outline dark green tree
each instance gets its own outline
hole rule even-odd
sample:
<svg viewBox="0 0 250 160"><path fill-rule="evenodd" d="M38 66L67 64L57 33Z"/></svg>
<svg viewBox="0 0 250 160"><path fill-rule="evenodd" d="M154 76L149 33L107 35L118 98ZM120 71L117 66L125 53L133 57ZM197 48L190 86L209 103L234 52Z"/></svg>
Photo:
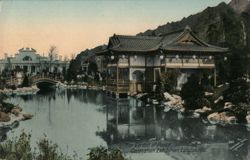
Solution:
<svg viewBox="0 0 250 160"><path fill-rule="evenodd" d="M175 70L170 70L166 72L161 74L160 77L160 89L161 93L167 92L172 93L174 92L177 84L178 72Z"/></svg>
<svg viewBox="0 0 250 160"><path fill-rule="evenodd" d="M28 87L29 85L29 80L27 75L25 75L25 76L22 83L22 87Z"/></svg>
<svg viewBox="0 0 250 160"><path fill-rule="evenodd" d="M188 79L187 83L184 84L182 88L181 93L180 93L183 100L184 100L185 106L188 110L191 110L203 107L203 106L207 106L210 104L208 104L209 102L204 98L204 94L203 87L200 85L198 76L194 74L192 74Z"/></svg>

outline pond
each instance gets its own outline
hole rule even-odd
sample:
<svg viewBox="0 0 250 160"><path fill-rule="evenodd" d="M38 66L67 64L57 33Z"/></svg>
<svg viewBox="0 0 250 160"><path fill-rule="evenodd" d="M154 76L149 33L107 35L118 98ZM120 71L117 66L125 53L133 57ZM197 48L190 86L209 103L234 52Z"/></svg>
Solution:
<svg viewBox="0 0 250 160"><path fill-rule="evenodd" d="M77 90L57 90L43 93L40 92L36 95L12 97L9 101L20 105L25 112L34 114L34 118L28 121L22 122L14 129L10 131L0 131L0 135L10 138L17 136L23 131L27 132L32 134L32 145L35 146L37 141L45 135L51 140L59 145L61 151L70 155L76 152L80 157L87 158L88 148L102 145L111 148L115 148L119 147L129 158L138 160L165 159L170 160L174 159L187 160L209 160L213 159L226 160L236 160L234 159L246 160L250 159L249 138L249 132L246 126L242 125L224 126L218 126L209 124L206 120L189 117L185 117L174 111L164 112L162 107L154 105L150 106L146 105L140 101L131 98L124 100L117 100L107 97L104 92L99 91Z"/></svg>

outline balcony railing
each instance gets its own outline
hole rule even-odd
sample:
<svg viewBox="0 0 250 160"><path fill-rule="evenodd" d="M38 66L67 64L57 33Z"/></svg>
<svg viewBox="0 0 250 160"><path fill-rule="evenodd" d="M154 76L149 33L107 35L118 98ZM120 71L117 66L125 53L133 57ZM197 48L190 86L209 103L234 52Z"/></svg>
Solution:
<svg viewBox="0 0 250 160"><path fill-rule="evenodd" d="M183 68L188 67L186 68L191 67L189 68L196 67L200 67L211 68L215 67L215 64L214 59L202 58L198 58L200 59L196 58L197 59L190 58L181 58L183 59L179 58L180 59L172 58L167 58L166 61L166 66L169 67L181 67L179 68L185 67Z"/></svg>

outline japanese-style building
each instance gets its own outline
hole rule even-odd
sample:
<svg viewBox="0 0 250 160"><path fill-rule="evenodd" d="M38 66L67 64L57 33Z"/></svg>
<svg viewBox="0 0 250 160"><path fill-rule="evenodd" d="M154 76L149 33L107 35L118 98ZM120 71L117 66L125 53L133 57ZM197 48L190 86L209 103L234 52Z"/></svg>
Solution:
<svg viewBox="0 0 250 160"><path fill-rule="evenodd" d="M175 32L160 36L134 36L114 35L110 37L106 52L98 55L106 57L107 64L107 91L116 97L123 97L130 93L138 92L142 92L146 90L153 90L154 86L159 79L161 73L173 69L177 69L179 73L177 88L181 88L182 84L186 82L188 76L201 70L208 70L210 77L213 77L213 84L216 85L216 60L221 57L223 58L228 49L215 46L208 44L197 37L188 26L184 30Z"/></svg>

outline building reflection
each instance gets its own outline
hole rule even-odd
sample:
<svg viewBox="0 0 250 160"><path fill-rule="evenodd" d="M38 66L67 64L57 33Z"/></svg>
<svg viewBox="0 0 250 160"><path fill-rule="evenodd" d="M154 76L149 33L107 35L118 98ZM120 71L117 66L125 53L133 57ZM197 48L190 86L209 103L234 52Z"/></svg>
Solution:
<svg viewBox="0 0 250 160"><path fill-rule="evenodd" d="M121 148L124 152L132 152L134 151L128 148L133 148L132 146L136 146L135 148L139 148L138 146L142 145L145 150L141 152L151 152L150 148L154 145L158 144L160 149L163 145L166 149L161 150L169 155L177 156L187 156L191 158L188 152L195 152L198 158L208 159L213 157L208 155L216 155L223 159L236 160L247 160L249 157L248 150L249 152L248 144L249 135L245 127L240 125L234 126L216 126L208 123L204 123L204 120L191 117L185 117L185 118L175 111L169 111L166 114L160 106L147 106L141 102L134 99L118 100L110 99L106 99L106 116L107 126L105 131L97 132L97 135L101 136L107 143L110 148L114 146ZM187 154L184 149L184 152L178 149L183 149L183 148L187 149ZM170 144L174 148L168 148Z"/></svg>
<svg viewBox="0 0 250 160"><path fill-rule="evenodd" d="M125 100L118 100L108 99L106 104L107 104L106 120L107 120L108 141L109 143L127 140L134 140L155 138L155 136L161 136L160 134L160 130L156 124L157 120L156 117L156 108L154 107L143 107L143 104L138 102L139 101L132 101L127 99ZM131 107L131 105L133 105L136 107Z"/></svg>

